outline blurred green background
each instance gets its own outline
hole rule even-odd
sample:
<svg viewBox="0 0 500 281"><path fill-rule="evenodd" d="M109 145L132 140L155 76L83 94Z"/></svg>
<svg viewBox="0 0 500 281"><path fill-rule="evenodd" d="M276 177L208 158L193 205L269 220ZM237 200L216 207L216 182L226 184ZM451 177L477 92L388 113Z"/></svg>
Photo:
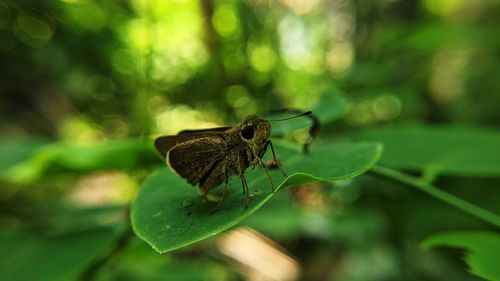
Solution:
<svg viewBox="0 0 500 281"><path fill-rule="evenodd" d="M287 190L243 223L254 230L241 232L251 238L255 230L278 244L266 244L292 262L281 269L291 274L262 277L247 263L225 252L219 236L162 256L131 232L127 212L144 178L163 163L152 147L154 137L184 130L233 124L250 114L265 115L277 108L315 109L320 120L333 111L342 113L323 124L317 141L359 138L354 135L382 126L390 130L409 124L455 126L494 133L498 129L500 117L500 2L493 0L407 0L354 1L342 0L213 0L64 0L58 1L0 0L0 276L13 280L482 280L468 272L458 249L424 250L418 246L428 235L446 230L493 229L423 193L366 176L330 187L316 184ZM498 160L498 150L482 151L493 158L492 169L475 173L479 161L442 175L431 169L412 169L412 165L399 165L386 159L383 163L411 170L414 175L429 179L443 188L493 212L500 213ZM397 149L421 151L448 140L440 138L424 144L393 136L388 156L401 155ZM482 145L473 141L457 148L460 155ZM304 129L287 134L290 140L304 140ZM461 142L462 134L452 134L449 141ZM426 138L425 132L412 133ZM490 142L496 144L498 134ZM361 139L381 139L368 136Z"/></svg>

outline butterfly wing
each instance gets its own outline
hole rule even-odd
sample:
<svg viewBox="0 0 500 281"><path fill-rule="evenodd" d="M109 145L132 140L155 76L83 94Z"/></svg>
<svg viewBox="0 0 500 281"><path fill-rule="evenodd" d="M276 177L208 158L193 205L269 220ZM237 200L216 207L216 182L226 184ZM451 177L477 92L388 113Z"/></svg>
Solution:
<svg viewBox="0 0 500 281"><path fill-rule="evenodd" d="M215 128L206 129L192 130L184 130L179 132L179 134L187 134L198 133L215 132L222 132L227 130L231 128L232 127L217 127Z"/></svg>
<svg viewBox="0 0 500 281"><path fill-rule="evenodd" d="M176 145L185 142L201 138L210 136L214 136L219 137L221 132L225 131L231 127L220 127L216 128L197 130L185 130L176 135L170 136L162 136L157 138L154 143L157 150L159 151L163 158L166 158L167 152Z"/></svg>
<svg viewBox="0 0 500 281"><path fill-rule="evenodd" d="M222 138L219 134L218 136L204 137L194 139L179 143L175 145L167 152L166 161L171 169L180 176L186 179L190 184L194 185L198 183L209 175L221 160L223 160L225 156L223 150L224 143Z"/></svg>

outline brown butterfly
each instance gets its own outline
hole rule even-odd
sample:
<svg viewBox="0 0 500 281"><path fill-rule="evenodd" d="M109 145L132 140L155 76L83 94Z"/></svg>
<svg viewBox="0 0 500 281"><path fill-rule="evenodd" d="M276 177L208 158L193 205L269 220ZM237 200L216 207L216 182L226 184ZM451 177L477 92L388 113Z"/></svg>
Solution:
<svg viewBox="0 0 500 281"><path fill-rule="evenodd" d="M262 158L269 146L272 152L272 163L279 168L282 174L286 177L286 174L278 163L272 143L269 139L271 128L269 121L253 116L249 116L235 126L196 130L183 130L176 135L158 137L155 141L155 146L161 154L172 171L184 178L192 185L199 184L200 194L204 195L224 182L224 189L222 197L213 212L221 207L227 192L228 180L231 175L239 175L246 198L245 204L247 208L250 198L248 185L245 175L245 170L250 166L258 165L262 167L271 185L272 191L275 191L266 166ZM283 120L311 114L310 111Z"/></svg>

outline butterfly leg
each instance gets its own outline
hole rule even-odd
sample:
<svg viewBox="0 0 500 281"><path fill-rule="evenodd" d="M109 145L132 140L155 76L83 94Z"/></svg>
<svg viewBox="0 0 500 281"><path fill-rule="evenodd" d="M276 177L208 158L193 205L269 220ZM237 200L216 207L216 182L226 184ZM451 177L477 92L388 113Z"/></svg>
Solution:
<svg viewBox="0 0 500 281"><path fill-rule="evenodd" d="M209 213L210 214L211 214L218 210L222 205L226 196L228 187L228 179L229 177L228 172L226 167L224 167L224 190L222 196L222 197L219 201L216 207L212 209Z"/></svg>
<svg viewBox="0 0 500 281"><path fill-rule="evenodd" d="M250 197L248 185L245 175L242 173L240 176L242 184L243 190L244 195L245 193L245 208L248 208L249 200L250 202Z"/></svg>
<svg viewBox="0 0 500 281"><path fill-rule="evenodd" d="M250 200L250 194L247 181L245 176L244 173L247 166L248 168L248 164L245 161L243 156L240 154L238 157L238 169L241 180L243 190L243 194L245 194L245 208L247 208Z"/></svg>
<svg viewBox="0 0 500 281"><path fill-rule="evenodd" d="M283 176L286 177L287 175L285 171L283 170L276 157L275 151L271 141L269 139L267 143L268 143L271 149L272 154L272 158L273 164L275 164L278 168Z"/></svg>
<svg viewBox="0 0 500 281"><path fill-rule="evenodd" d="M263 163L262 159L258 158L259 164L261 166L265 173L271 186L271 191L274 192L274 186L273 184L267 168L266 169L266 165Z"/></svg>

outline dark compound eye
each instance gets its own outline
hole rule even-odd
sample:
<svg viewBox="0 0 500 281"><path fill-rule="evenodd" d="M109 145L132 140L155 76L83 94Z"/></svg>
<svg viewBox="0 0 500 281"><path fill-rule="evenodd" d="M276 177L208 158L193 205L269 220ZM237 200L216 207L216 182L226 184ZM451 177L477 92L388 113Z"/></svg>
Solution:
<svg viewBox="0 0 500 281"><path fill-rule="evenodd" d="M241 134L243 138L249 140L253 138L254 134L254 128L251 126L244 126L241 131Z"/></svg>

